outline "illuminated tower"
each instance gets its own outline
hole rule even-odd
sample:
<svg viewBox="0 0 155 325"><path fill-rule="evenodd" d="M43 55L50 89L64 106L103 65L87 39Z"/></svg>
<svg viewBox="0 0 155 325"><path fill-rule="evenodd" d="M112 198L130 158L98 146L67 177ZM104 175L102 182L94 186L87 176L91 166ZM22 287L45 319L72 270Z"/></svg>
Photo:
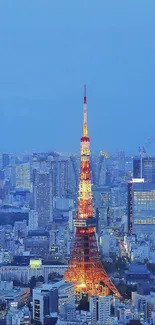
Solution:
<svg viewBox="0 0 155 325"><path fill-rule="evenodd" d="M95 222L92 197L92 193L90 171L90 140L88 135L87 114L86 91L86 86L84 89L84 112L83 129L81 141L81 151L80 174L80 178L78 196L78 202L77 217L75 221L76 231L73 251L68 268L64 275L65 280L74 284L76 293L85 293L91 296L103 296L107 295L112 291L117 297L121 297L114 285L105 271L101 262L96 239L95 228L96 220Z"/></svg>

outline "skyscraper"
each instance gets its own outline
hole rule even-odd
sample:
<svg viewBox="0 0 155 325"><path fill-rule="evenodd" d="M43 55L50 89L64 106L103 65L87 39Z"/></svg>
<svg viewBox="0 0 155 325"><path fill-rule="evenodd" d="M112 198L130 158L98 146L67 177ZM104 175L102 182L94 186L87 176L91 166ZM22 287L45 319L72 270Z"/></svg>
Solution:
<svg viewBox="0 0 155 325"><path fill-rule="evenodd" d="M51 166L52 182L53 192L53 196L58 197L66 197L68 193L69 187L69 157L57 157L55 160L51 161Z"/></svg>
<svg viewBox="0 0 155 325"><path fill-rule="evenodd" d="M50 170L34 170L33 177L33 196L34 210L38 212L38 227L41 228L46 228L49 224L50 221L52 221L53 204L52 189L52 179Z"/></svg>
<svg viewBox="0 0 155 325"><path fill-rule="evenodd" d="M133 193L132 196L132 212L133 228L133 232L136 233L150 233L155 232L155 184L153 183L145 182L141 181L143 182L133 183L132 186Z"/></svg>
<svg viewBox="0 0 155 325"><path fill-rule="evenodd" d="M10 161L10 159L9 154L4 153L2 156L3 165L3 169L7 166L9 165Z"/></svg>
<svg viewBox="0 0 155 325"><path fill-rule="evenodd" d="M17 164L15 167L15 172L16 184L16 188L18 189L22 189L20 188L24 189L31 190L31 186L30 169L30 164L28 163L23 163L21 164Z"/></svg>
<svg viewBox="0 0 155 325"><path fill-rule="evenodd" d="M133 229L133 204L132 199L133 201L132 197L133 199L133 187L132 189L133 184L132 181L128 183L127 188L127 208L128 224L128 230L129 234L131 234Z"/></svg>
<svg viewBox="0 0 155 325"><path fill-rule="evenodd" d="M138 157L139 158L134 158L133 163L133 178L144 178L145 181L155 183L155 157L146 157L142 158Z"/></svg>
<svg viewBox="0 0 155 325"><path fill-rule="evenodd" d="M66 197L66 196L68 193L68 189L69 185L68 180L69 162L69 158L67 157L60 157L58 161L58 166L57 183L57 196L60 197Z"/></svg>

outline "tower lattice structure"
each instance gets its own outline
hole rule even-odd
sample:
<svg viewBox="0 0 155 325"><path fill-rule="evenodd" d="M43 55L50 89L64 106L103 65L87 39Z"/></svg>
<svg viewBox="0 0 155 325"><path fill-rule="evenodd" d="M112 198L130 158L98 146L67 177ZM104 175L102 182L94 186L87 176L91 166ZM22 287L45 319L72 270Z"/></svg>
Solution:
<svg viewBox="0 0 155 325"><path fill-rule="evenodd" d="M85 85L84 90L84 109L83 128L81 141L80 164L80 178L78 194L78 198L77 217L75 221L76 230L73 249L71 258L67 269L64 275L65 280L74 284L76 293L84 293L89 295L87 296L103 296L107 295L112 291L117 297L121 298L120 294L105 271L100 258L96 237L96 223L94 215L93 203L92 196L92 188L90 170L90 139L88 135L87 110L86 87Z"/></svg>

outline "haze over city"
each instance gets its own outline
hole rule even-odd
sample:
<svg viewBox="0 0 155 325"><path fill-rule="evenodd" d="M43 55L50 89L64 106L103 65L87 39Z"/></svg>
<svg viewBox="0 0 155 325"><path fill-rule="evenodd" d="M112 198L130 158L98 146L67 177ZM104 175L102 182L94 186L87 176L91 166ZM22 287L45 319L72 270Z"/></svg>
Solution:
<svg viewBox="0 0 155 325"><path fill-rule="evenodd" d="M65 0L25 0L4 1L0 2L0 210L0 325L155 325L155 75L155 0L129 0Z"/></svg>
<svg viewBox="0 0 155 325"><path fill-rule="evenodd" d="M0 133L1 142L0 147L1 152L13 152L53 150L65 152L79 152L80 127L82 120L82 110L83 84L87 84L89 127L89 131L92 142L91 149L95 152L102 150L107 150L111 152L122 150L137 153L139 145L143 145L148 139L154 137L155 99L155 44L154 40L155 20L155 2L139 0L135 1L126 1L122 0L114 1L93 0L77 1L68 0L54 1L27 1L15 0L10 2L1 0L0 11L0 57L0 118L1 122Z"/></svg>

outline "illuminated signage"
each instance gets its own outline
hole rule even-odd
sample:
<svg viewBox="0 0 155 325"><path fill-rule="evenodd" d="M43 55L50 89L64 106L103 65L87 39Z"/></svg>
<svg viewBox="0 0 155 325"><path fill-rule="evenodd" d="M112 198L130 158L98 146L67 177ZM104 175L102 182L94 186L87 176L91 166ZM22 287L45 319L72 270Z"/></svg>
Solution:
<svg viewBox="0 0 155 325"><path fill-rule="evenodd" d="M144 178L133 178L132 181L134 183L144 183Z"/></svg>
<svg viewBox="0 0 155 325"><path fill-rule="evenodd" d="M57 253L59 249L58 250L58 246L52 246L50 251L52 252L50 253Z"/></svg>
<svg viewBox="0 0 155 325"><path fill-rule="evenodd" d="M30 262L30 268L34 269L37 268L41 268L42 264L42 260L40 259L31 259Z"/></svg>

